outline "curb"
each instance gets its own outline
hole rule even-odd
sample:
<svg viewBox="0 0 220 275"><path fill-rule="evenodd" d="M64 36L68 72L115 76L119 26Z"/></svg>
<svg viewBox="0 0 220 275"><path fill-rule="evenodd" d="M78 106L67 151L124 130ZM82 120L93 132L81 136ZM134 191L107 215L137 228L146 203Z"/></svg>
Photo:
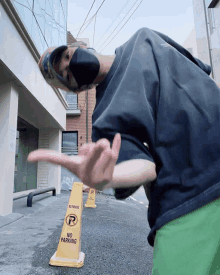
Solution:
<svg viewBox="0 0 220 275"><path fill-rule="evenodd" d="M18 220L22 218L23 216L24 218L24 215L19 213L12 213L10 214L9 214L5 216L1 216L0 219L0 228L1 228Z"/></svg>

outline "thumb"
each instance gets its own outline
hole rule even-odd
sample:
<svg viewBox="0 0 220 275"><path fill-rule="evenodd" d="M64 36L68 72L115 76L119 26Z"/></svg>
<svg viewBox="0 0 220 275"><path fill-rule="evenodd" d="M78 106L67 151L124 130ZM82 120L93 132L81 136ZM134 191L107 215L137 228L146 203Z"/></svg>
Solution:
<svg viewBox="0 0 220 275"><path fill-rule="evenodd" d="M112 147L113 154L116 159L118 159L119 153L121 146L121 137L120 133L117 133L114 138L113 142Z"/></svg>

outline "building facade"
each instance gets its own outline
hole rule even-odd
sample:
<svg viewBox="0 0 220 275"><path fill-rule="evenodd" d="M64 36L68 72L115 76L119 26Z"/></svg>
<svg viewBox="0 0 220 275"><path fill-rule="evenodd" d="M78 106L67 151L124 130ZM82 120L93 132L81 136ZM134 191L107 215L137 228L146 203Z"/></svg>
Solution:
<svg viewBox="0 0 220 275"><path fill-rule="evenodd" d="M215 80L218 85L220 84L220 0L192 0L193 4L194 20L195 26L194 28L183 44L184 47L190 51L193 55L212 67L212 71L210 77Z"/></svg>
<svg viewBox="0 0 220 275"><path fill-rule="evenodd" d="M78 155L78 150L83 144L91 142L92 126L92 115L95 105L95 90L86 91L76 94L53 88L46 83L37 65L41 55L49 47L75 43L76 39L67 30L67 0L1 0L0 5L0 108L1 112L0 119L0 139L1 171L0 194L0 216L4 216L12 213L13 205L13 200L36 190L54 186L58 195L62 189L70 190L74 181L81 181L76 176L63 167L44 162L34 163L27 163L27 157L30 152L37 149L45 149L54 150L69 155ZM89 46L89 39L79 39Z"/></svg>
<svg viewBox="0 0 220 275"><path fill-rule="evenodd" d="M41 55L48 47L74 43L76 39L67 30L67 0L1 0L0 5L0 125L0 173L1 177L0 186L0 215L4 216L12 213L13 205L13 199L22 195L29 193L33 190L50 187L55 187L58 195L62 189L67 190L71 189L73 182L81 180L64 168L44 162L34 163L27 163L27 157L30 152L40 148L58 151L70 155L77 155L80 147L87 143L91 143L92 127L92 116L96 102L95 89L76 94L58 89L54 89L47 84L40 72L37 64ZM195 56L212 67L212 78L220 84L220 5L219 0L193 0L195 27L183 45ZM89 38L80 38L89 48Z"/></svg>
<svg viewBox="0 0 220 275"><path fill-rule="evenodd" d="M34 190L49 187L55 187L59 195L61 188L61 167L44 162L34 163L27 163L27 155L32 151L39 148L54 150L61 152L62 140L62 132L66 130L66 115L69 106L61 90L51 88L45 81L41 74L37 64L41 55L47 47L54 46L67 43L66 27L67 25L67 0L39 0L35 1L31 0L2 0L0 3L0 108L1 112L0 117L0 172L1 176L0 187L0 215L4 216L12 213L13 205L13 198L22 194L27 194Z"/></svg>

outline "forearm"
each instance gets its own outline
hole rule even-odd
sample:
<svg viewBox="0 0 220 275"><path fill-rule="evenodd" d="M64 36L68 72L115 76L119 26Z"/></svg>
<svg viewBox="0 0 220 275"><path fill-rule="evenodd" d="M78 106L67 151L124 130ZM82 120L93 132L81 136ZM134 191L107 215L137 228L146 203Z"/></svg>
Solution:
<svg viewBox="0 0 220 275"><path fill-rule="evenodd" d="M135 160L131 160L125 161L115 166L113 177L111 182L105 186L105 190L107 188L127 188L131 187L138 186L152 182L156 177L155 164L147 160L141 159L133 159Z"/></svg>

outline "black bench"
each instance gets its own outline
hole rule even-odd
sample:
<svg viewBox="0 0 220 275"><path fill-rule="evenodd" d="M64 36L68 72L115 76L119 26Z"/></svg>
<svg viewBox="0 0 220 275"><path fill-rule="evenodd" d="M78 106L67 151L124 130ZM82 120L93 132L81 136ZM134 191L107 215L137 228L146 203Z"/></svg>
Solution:
<svg viewBox="0 0 220 275"><path fill-rule="evenodd" d="M14 200L16 200L24 197L28 197L27 200L27 207L32 207L32 202L33 196L34 196L44 193L51 191L53 191L52 195L55 196L56 196L56 191L55 187L48 187L50 188L40 189L32 192L27 195L22 195L18 197L13 199Z"/></svg>

